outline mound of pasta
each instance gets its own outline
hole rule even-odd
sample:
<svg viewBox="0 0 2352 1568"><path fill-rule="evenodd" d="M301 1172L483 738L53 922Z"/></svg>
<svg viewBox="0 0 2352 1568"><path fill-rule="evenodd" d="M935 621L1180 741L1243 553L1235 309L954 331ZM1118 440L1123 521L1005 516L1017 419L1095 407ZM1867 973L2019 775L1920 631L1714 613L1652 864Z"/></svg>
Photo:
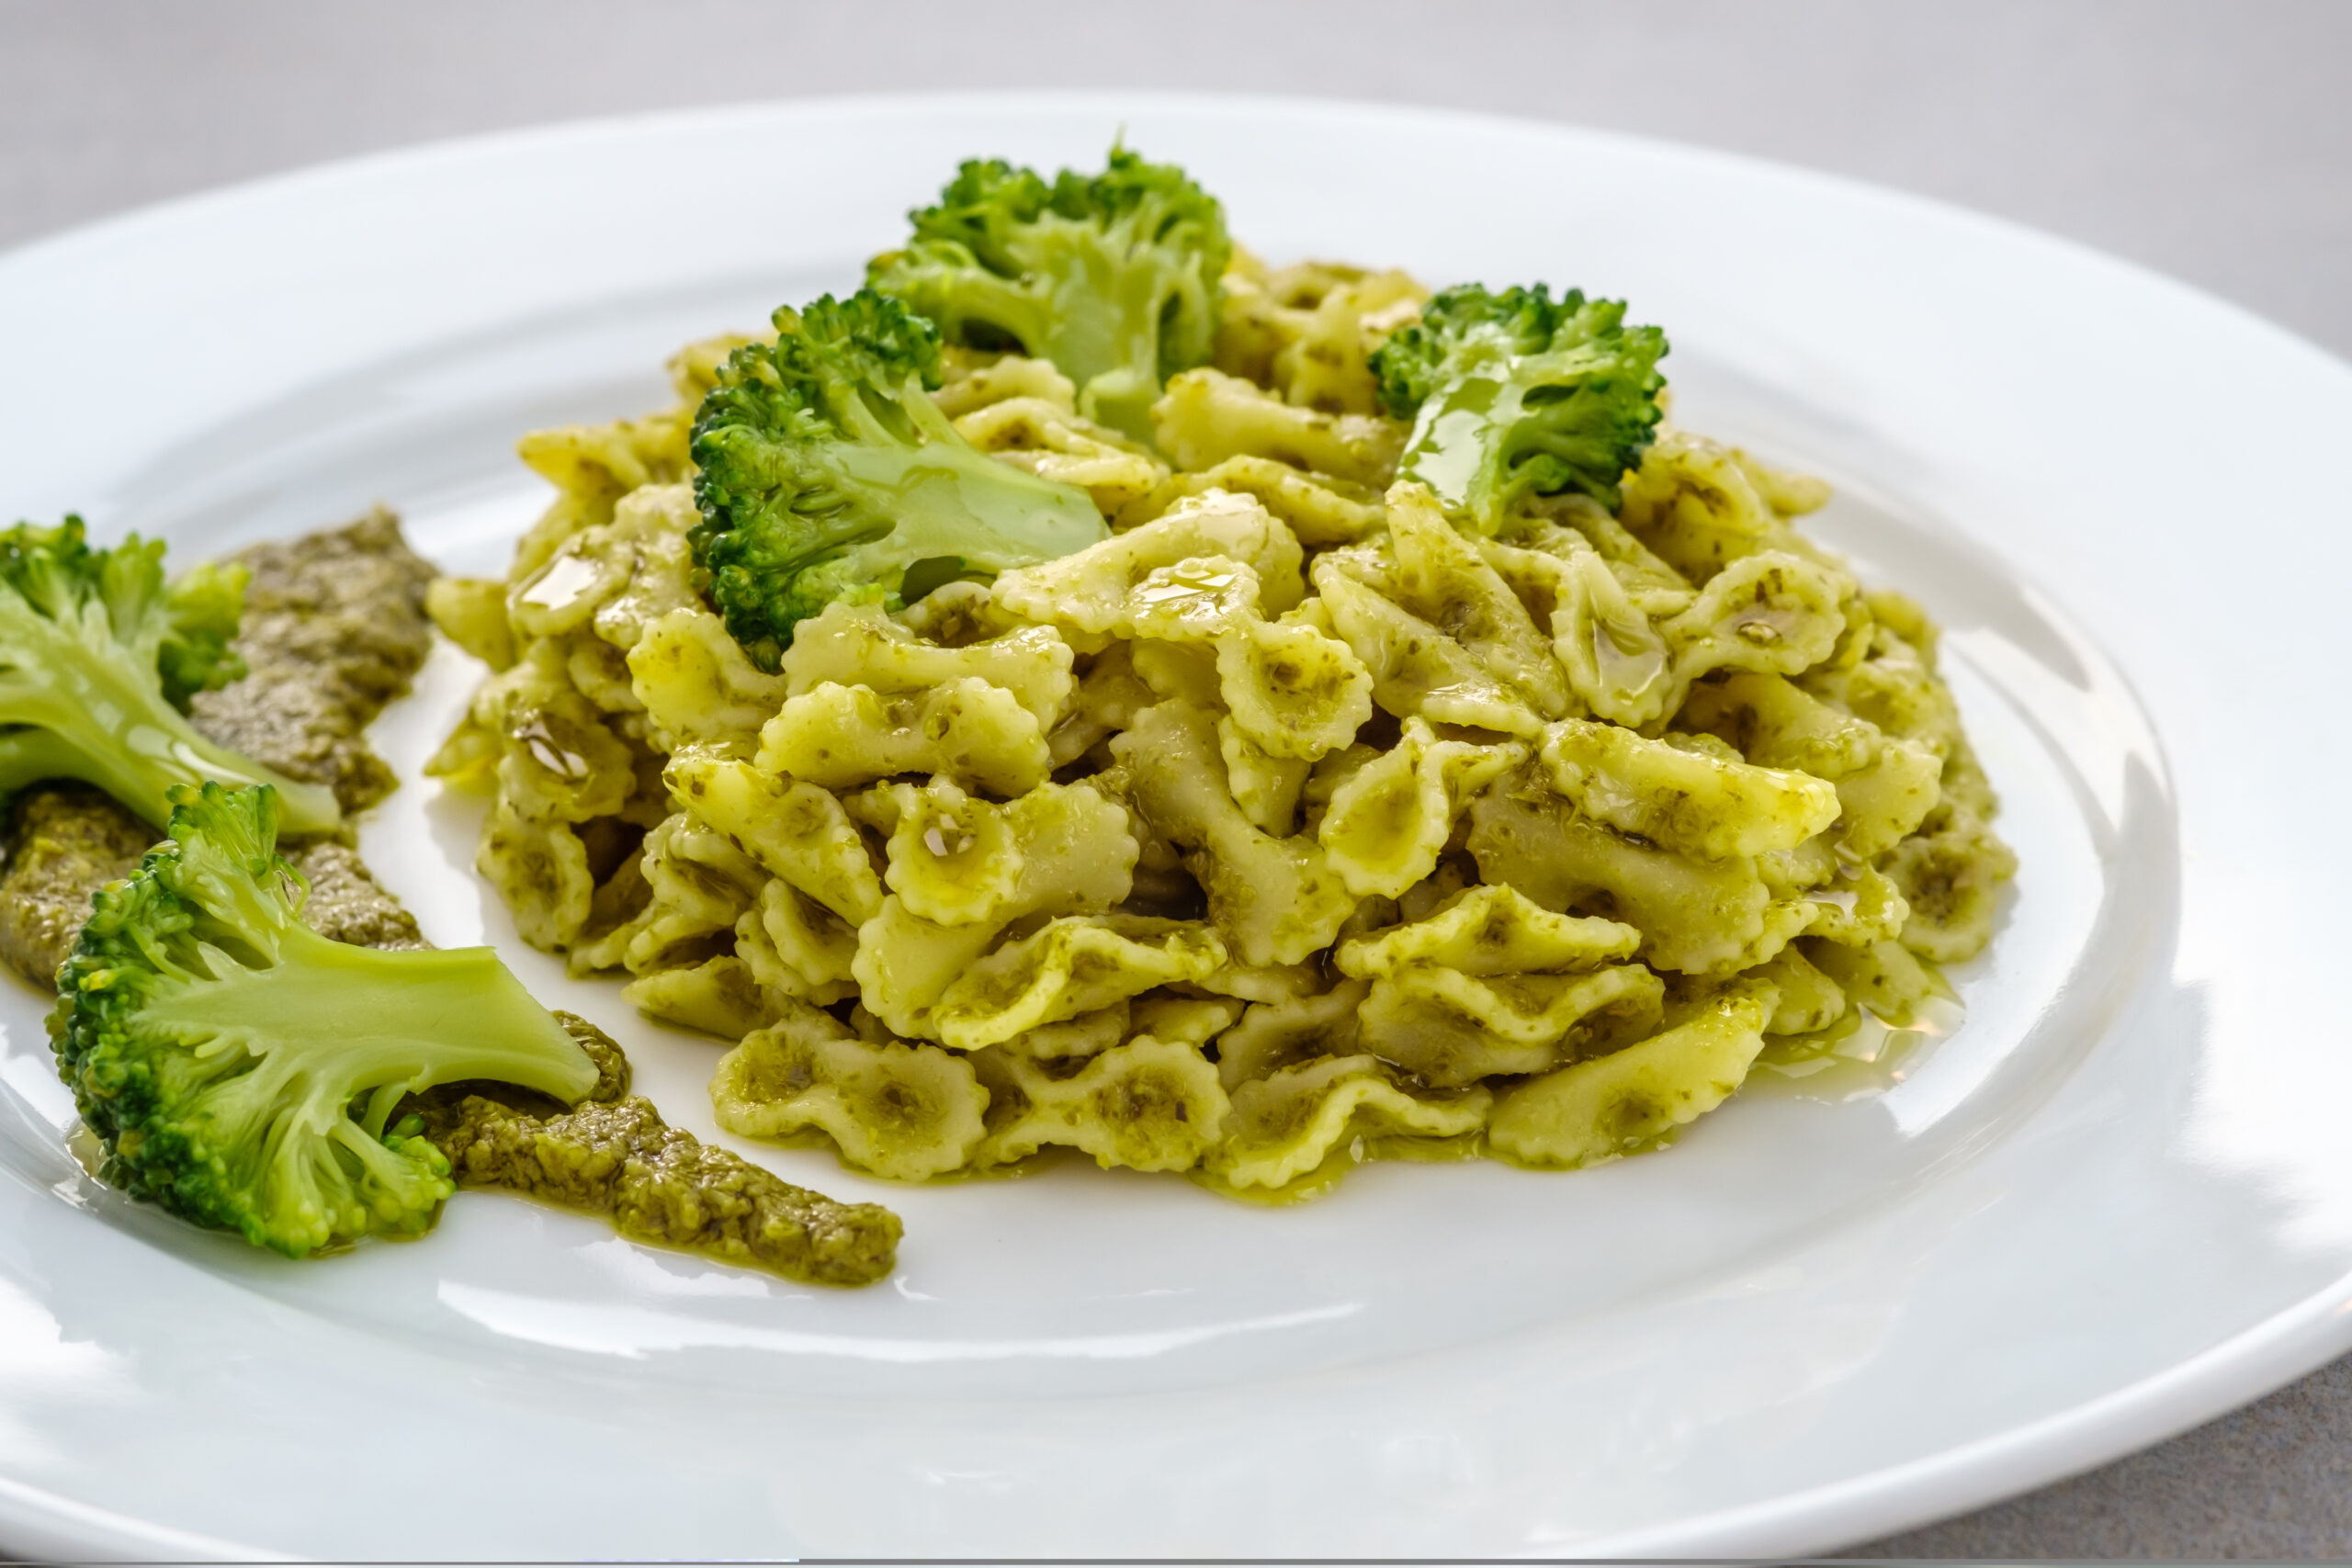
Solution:
<svg viewBox="0 0 2352 1568"><path fill-rule="evenodd" d="M502 582L441 581L430 603L441 626L493 668L433 769L494 792L478 861L528 939L584 974L626 970L628 998L654 1017L728 1039L710 1089L721 1125L750 1137L826 1140L855 1168L908 1180L1015 1166L1055 1145L1246 1196L1305 1195L1367 1159L1488 1154L1531 1167L1580 1167L1655 1145L1734 1093L1768 1042L1828 1043L1867 1013L1897 1023L1988 939L2012 856L1988 827L1996 805L1936 665L1936 628L1911 600L1868 588L1795 525L1827 489L1668 423L1613 495L1521 495L1492 536L1457 527L1425 485L1396 478L1409 426L1384 412L1370 355L1430 298L1406 276L1318 265L1275 271L1235 254L1211 363L1173 375L1149 409L1150 442L1081 416L1079 389L1046 360L950 348L936 407L974 448L1091 497L1108 536L1069 555L935 588L904 607L836 601L801 622L769 670L731 637L695 564L690 426L733 342L695 346L673 363L680 405L641 419L533 434L521 453L560 492Z"/></svg>

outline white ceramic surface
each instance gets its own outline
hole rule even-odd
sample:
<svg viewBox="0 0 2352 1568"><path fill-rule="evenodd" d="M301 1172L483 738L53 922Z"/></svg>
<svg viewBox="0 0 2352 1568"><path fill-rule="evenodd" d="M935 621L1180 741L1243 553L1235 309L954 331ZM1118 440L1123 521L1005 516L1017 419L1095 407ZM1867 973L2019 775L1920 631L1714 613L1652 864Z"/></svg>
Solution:
<svg viewBox="0 0 2352 1568"><path fill-rule="evenodd" d="M1180 1182L1063 1167L1029 1180L888 1190L810 1153L739 1148L835 1195L885 1198L908 1222L899 1274L867 1292L822 1292L625 1244L591 1221L490 1196L460 1199L432 1239L296 1267L127 1205L81 1177L31 992L0 993L0 1545L18 1552L384 1557L1765 1554L1817 1551L1970 1506L2135 1448L2275 1385L2352 1344L2352 1146L2338 1124L2352 1070L2324 992L2349 929L2336 899L2352 856L2329 823L2346 745L2328 720L2336 582L2352 562L2334 460L2352 423L2352 369L2225 305L2062 243L1899 196L1706 152L1512 122L1323 106L1125 96L845 101L572 127L366 160L148 211L0 257L0 511L162 532L189 554L326 525L384 499L447 568L493 571L542 491L509 456L520 431L655 407L669 350L854 276L963 155L1087 163L1114 132L1195 171L1261 253L1398 263L1432 280L1545 278L1623 296L1671 333L1679 417L1838 480L1816 532L1930 607L2023 865L1993 950L1962 976L1969 1019L1885 1094L1839 1102L1798 1084L1754 1088L1663 1155L1567 1177L1484 1166L1373 1168L1322 1203L1274 1213L1221 1203ZM541 996L615 1027L665 1113L707 1137L710 1043L661 1031L526 948L468 870L479 807L415 775L478 672L445 648L378 738L410 783L362 828L365 855L442 943L495 940Z"/></svg>

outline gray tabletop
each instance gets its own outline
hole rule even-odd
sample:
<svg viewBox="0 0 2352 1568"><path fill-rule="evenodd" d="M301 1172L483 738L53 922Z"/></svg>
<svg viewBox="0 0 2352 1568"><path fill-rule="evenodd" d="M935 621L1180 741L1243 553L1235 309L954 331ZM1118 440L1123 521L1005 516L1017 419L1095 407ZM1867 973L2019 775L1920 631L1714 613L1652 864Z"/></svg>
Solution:
<svg viewBox="0 0 2352 1568"><path fill-rule="evenodd" d="M415 0L0 0L0 246L137 204L290 166L415 141L556 118L768 96L903 89L1144 85L1317 95L1474 108L1640 131L1829 169L1997 212L2118 253L2227 296L2343 355L2352 348L2352 5L2337 0L1979 0L1934 7L1880 0L1684 0L1642 6L1535 0L1125 0L762 4L748 0L479 0L436 6ZM1870 1556L2352 1557L2352 1358L2238 1413L2115 1464L1996 1506L1859 1549Z"/></svg>

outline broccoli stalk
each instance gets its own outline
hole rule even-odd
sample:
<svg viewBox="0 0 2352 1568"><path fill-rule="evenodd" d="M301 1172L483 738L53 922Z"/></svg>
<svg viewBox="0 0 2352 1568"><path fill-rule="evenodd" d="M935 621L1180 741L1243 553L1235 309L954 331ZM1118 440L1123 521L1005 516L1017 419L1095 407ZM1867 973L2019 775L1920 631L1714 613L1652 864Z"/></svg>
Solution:
<svg viewBox="0 0 2352 1568"><path fill-rule="evenodd" d="M870 262L868 283L937 322L949 342L981 348L1016 345L1026 355L1049 359L1078 386L1080 412L1140 441L1152 439L1148 412L1167 377L1208 361L1217 325L1221 277L1232 252L1220 205L1173 165L1154 164L1116 145L1099 176L1063 170L1050 185L1034 171L994 161L965 163L934 206L910 213L915 233L907 248Z"/></svg>
<svg viewBox="0 0 2352 1568"><path fill-rule="evenodd" d="M386 1128L392 1108L408 1094L456 1080L497 1079L572 1102L596 1085L597 1066L556 1020L535 1002L490 949L382 951L335 943L300 923L301 880L276 851L277 804L270 787L232 789L175 787L168 839L148 853L135 876L100 890L74 953L59 973L60 999L49 1023L62 1077L106 1152L102 1179L133 1196L295 1258L372 1234L414 1234L429 1227L452 1187L447 1158L409 1123Z"/></svg>
<svg viewBox="0 0 2352 1568"><path fill-rule="evenodd" d="M1444 290L1431 299L1419 321L1393 334L1371 358L1388 413L1414 423L1398 474L1430 487L1448 512L1479 534L1495 536L1513 505L1528 495L1580 492L1614 511L1621 502L1619 481L1647 448L1661 413L1657 397L1665 381L1655 367L1668 347L1658 328L1623 326L1623 302L1590 300L1572 288L1555 304L1542 284L1494 293L1474 284Z"/></svg>
<svg viewBox="0 0 2352 1568"><path fill-rule="evenodd" d="M241 615L245 574L239 568L199 567L167 583L162 568L163 543L131 537L111 551L89 547L81 518L70 516L56 529L21 524L0 534L0 795L44 779L72 777L96 785L159 829L167 821L172 787L214 781L233 784L266 784L282 792L288 829L307 834L333 831L343 818L331 790L289 780L202 737L185 716L189 697L243 675L243 661L228 649Z"/></svg>
<svg viewBox="0 0 2352 1568"><path fill-rule="evenodd" d="M695 498L705 519L689 535L696 563L709 575L708 594L733 635L761 667L773 671L797 624L836 600L899 607L958 577L985 576L1070 553L1108 536L1106 526L1088 493L999 462L965 442L928 394L941 380L937 331L895 300L865 289L843 301L826 295L798 312L779 309L775 344L747 345L731 354L700 408L693 432Z"/></svg>

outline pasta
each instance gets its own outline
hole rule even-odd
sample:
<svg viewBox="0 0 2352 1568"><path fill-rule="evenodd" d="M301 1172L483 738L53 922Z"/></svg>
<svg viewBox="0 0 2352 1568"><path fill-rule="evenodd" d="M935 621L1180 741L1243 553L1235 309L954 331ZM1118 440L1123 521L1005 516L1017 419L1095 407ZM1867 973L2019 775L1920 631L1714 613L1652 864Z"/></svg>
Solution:
<svg viewBox="0 0 2352 1568"><path fill-rule="evenodd" d="M684 535L696 519L684 432L725 344L690 347L672 366L682 405L644 419L533 435L524 456L559 491L503 583L443 582L433 600L444 628L492 667L434 770L493 794L478 862L529 940L587 973L625 970L629 999L653 1016L729 1040L711 1085L719 1123L745 1136L821 1141L859 1169L906 1180L1015 1167L1053 1146L1255 1199L1314 1194L1367 1158L1490 1155L1530 1167L1583 1167L1655 1146L1735 1093L1766 1047L1823 1049L1868 1013L1899 1024L1989 940L2014 858L1989 827L1996 804L1938 671L1935 626L1910 600L1865 587L1796 525L1827 489L1691 432L1662 428L1612 511L1579 494L1523 500L1497 538L1460 531L1425 488L1395 480L1406 427L1382 412L1367 355L1429 298L1410 277L1320 264L1281 270L1236 255L1214 364L1175 375L1151 412L1157 450L1081 416L1071 381L1044 361L955 349L936 402L967 441L1008 463L1086 491L1113 530L1101 544L985 581L954 581L901 611L838 601L799 625L772 673L754 665L700 595Z"/></svg>

